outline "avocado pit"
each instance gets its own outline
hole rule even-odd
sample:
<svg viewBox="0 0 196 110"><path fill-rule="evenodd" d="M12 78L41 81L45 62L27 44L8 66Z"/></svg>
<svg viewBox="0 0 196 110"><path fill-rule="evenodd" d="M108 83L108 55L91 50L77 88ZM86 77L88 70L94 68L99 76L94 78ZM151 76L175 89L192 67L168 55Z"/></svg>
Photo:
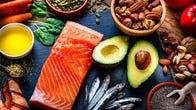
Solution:
<svg viewBox="0 0 196 110"><path fill-rule="evenodd" d="M145 69L148 67L151 61L151 58L150 53L144 50L141 50L137 52L135 56L135 63L138 69L144 70Z"/></svg>

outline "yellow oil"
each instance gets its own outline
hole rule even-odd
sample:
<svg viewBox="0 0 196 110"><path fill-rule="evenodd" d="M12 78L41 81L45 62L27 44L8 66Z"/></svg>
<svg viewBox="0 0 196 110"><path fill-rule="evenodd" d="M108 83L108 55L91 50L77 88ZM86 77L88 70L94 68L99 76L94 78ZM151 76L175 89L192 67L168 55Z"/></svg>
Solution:
<svg viewBox="0 0 196 110"><path fill-rule="evenodd" d="M30 32L29 32L26 30L22 28L18 27L16 28L11 28L3 31L0 37L0 50L6 54L10 55L11 56L15 56L20 55L27 51L31 45L32 44L32 40Z"/></svg>

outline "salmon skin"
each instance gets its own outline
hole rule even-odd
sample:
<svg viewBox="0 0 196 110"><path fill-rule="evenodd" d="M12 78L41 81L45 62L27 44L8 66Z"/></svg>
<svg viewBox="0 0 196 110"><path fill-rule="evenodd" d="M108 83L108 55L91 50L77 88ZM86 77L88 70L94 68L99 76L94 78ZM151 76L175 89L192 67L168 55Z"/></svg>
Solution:
<svg viewBox="0 0 196 110"><path fill-rule="evenodd" d="M100 33L82 25L72 21L67 21L65 26L51 50L50 54L45 62L43 66L35 88L33 93L30 99L30 104L36 106L37 106L51 110L71 110L72 107L75 99L77 95L88 70L93 61L91 56L94 48L103 38L103 34Z"/></svg>

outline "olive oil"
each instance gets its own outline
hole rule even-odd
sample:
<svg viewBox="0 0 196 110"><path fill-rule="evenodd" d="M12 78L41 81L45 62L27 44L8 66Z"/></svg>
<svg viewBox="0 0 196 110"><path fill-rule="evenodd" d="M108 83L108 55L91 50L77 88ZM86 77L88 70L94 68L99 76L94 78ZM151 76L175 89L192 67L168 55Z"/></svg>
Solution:
<svg viewBox="0 0 196 110"><path fill-rule="evenodd" d="M16 27L18 28L11 28L7 29L1 33L0 40L0 49L2 52L11 56L17 56L22 54L28 50L32 44L33 40L32 41L31 33L21 27Z"/></svg>

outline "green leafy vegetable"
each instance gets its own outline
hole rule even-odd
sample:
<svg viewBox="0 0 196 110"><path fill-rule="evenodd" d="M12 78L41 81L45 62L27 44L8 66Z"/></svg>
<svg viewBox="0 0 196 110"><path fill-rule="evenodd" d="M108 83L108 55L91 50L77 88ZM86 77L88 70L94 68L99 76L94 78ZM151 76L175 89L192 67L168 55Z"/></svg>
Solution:
<svg viewBox="0 0 196 110"><path fill-rule="evenodd" d="M37 28L34 32L34 34L37 40L39 41L44 45L49 46L53 45L55 40L55 36L53 34L49 33L46 27L40 27L36 25Z"/></svg>
<svg viewBox="0 0 196 110"><path fill-rule="evenodd" d="M52 18L48 18L44 23L44 25L48 30L50 33L59 34L62 30L64 26L64 23L62 21Z"/></svg>
<svg viewBox="0 0 196 110"><path fill-rule="evenodd" d="M49 18L47 19L43 22L44 21L28 20L28 22L39 24L42 26L35 25L37 29L34 32L34 36L35 34L36 39L44 45L49 46L53 45L53 44L55 40L55 35L60 34L60 33L62 30L64 26L64 22L61 21L57 19L53 18Z"/></svg>
<svg viewBox="0 0 196 110"><path fill-rule="evenodd" d="M48 8L45 2L35 2L31 4L30 13L31 11L32 15L37 17L42 18L46 17L47 14L50 14L54 16L54 14L49 12L48 9Z"/></svg>

